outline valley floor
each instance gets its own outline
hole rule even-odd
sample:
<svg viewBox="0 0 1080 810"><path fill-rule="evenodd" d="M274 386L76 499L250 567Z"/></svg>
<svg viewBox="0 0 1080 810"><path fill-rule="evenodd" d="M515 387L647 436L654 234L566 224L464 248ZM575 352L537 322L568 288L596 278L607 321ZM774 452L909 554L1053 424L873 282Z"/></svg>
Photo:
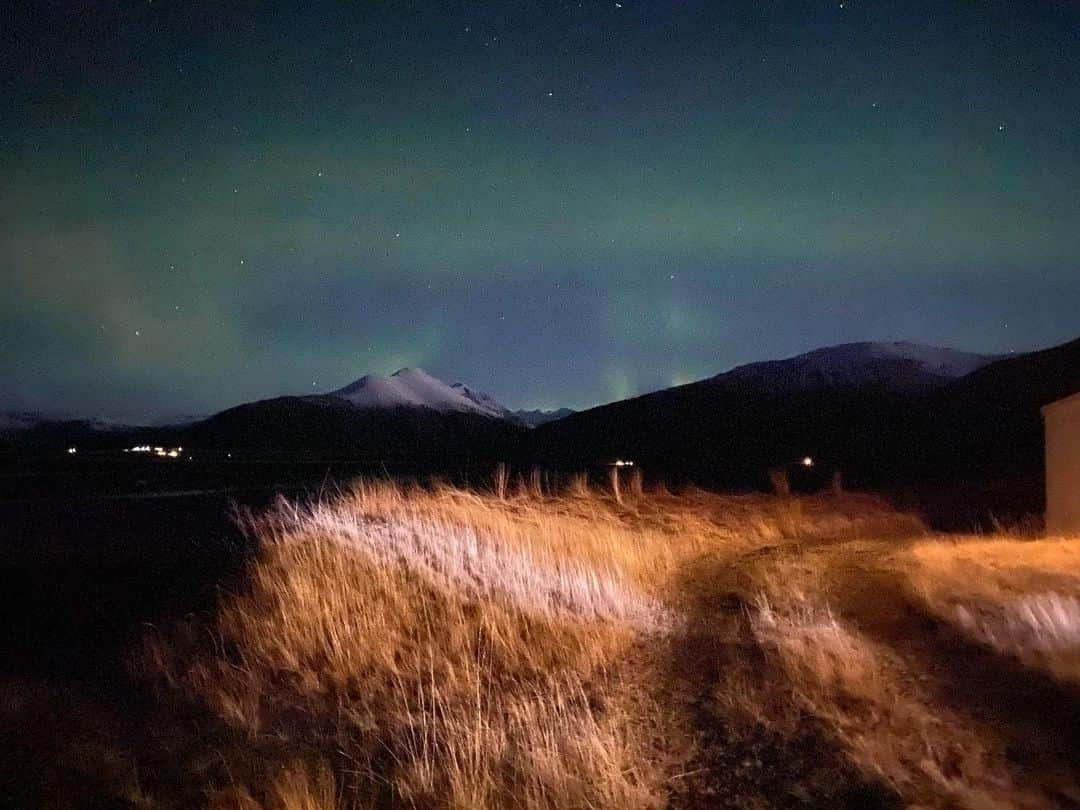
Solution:
<svg viewBox="0 0 1080 810"><path fill-rule="evenodd" d="M619 496L588 489L582 480L553 492L536 478L498 484L496 494L364 483L307 506L286 501L239 518L256 552L214 600L132 632L110 664L91 674L9 666L0 684L2 806L179 808L480 807L1067 807L1080 805L1080 540L1026 536L942 536L871 496L846 493L788 498L647 490L626 482Z"/></svg>

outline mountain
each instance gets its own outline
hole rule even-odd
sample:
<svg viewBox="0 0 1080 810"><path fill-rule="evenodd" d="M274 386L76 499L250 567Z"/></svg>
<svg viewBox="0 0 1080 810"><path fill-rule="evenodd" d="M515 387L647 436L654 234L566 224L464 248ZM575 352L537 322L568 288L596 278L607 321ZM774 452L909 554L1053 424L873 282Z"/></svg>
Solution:
<svg viewBox="0 0 1080 810"><path fill-rule="evenodd" d="M329 395L345 399L355 406L380 408L397 407L423 407L439 411L473 412L488 417L508 420L532 427L567 416L574 411L566 408L549 411L539 410L525 410L513 411L503 405L490 395L459 382L448 385L420 369L404 368L387 377L368 375Z"/></svg>
<svg viewBox="0 0 1080 810"><path fill-rule="evenodd" d="M823 482L836 469L853 488L869 488L978 486L993 480L1033 511L1041 490L1042 432L1040 406L1080 390L1080 340L1041 351L999 358L905 343L860 343L824 348L791 358L742 366L711 378L579 412L511 412L493 398L461 383L449 385L419 369L403 369L388 377L368 375L330 394L284 397L243 404L190 425L108 432L88 421L41 421L36 414L13 414L0 424L0 448L64 447L69 443L105 449L147 442L290 457L346 458L402 464L426 472L506 460L518 465L577 470L629 457L651 476L732 489L767 486L769 469L795 465L807 484ZM811 471L795 463L808 455L815 461Z"/></svg>
<svg viewBox="0 0 1080 810"><path fill-rule="evenodd" d="M37 452L42 450L59 451L73 445L92 449L114 448L128 443L128 438L139 433L145 428L111 420L82 418L65 414L19 411L0 414L0 449Z"/></svg>
<svg viewBox="0 0 1080 810"><path fill-rule="evenodd" d="M537 427L544 424L564 418L576 412L569 408L560 408L553 410L545 410L539 409L514 411L512 416L522 423L530 427Z"/></svg>
<svg viewBox="0 0 1080 810"><path fill-rule="evenodd" d="M93 418L64 413L49 413L30 411L0 411L0 433L15 433L57 429L67 425L71 429L91 433L125 433L153 428L172 428L194 423L206 418L205 415L199 416L185 414L149 419L133 419L102 417Z"/></svg>
<svg viewBox="0 0 1080 810"><path fill-rule="evenodd" d="M1080 340L1044 351L998 359L906 344L853 344L821 350L790 359L742 367L716 377L579 412L530 431L526 464L571 468L628 458L659 477L730 488L767 486L767 471L811 455L818 476L837 469L852 486L870 488L931 482L971 482L1039 477L1043 433L1038 409L1042 404L1080 389Z"/></svg>
<svg viewBox="0 0 1080 810"><path fill-rule="evenodd" d="M0 448L61 451L68 446L103 450L150 442L248 454L296 457L342 458L413 465L433 471L511 457L517 435L525 429L509 410L488 395L460 383L449 385L420 369L404 368L387 377L367 375L329 394L280 397L242 404L194 422L152 426L125 426L70 419L51 419L37 414L13 413L0 420Z"/></svg>
<svg viewBox="0 0 1080 810"><path fill-rule="evenodd" d="M516 415L489 395L471 388L462 383L458 382L451 385L452 390L458 391L483 412L503 419L516 420Z"/></svg>
<svg viewBox="0 0 1080 810"><path fill-rule="evenodd" d="M328 397L284 397L240 405L215 415L182 432L185 446L261 454L307 457L315 456L422 465L428 472L474 462L504 459L511 453L517 434L525 428L506 420L464 410L440 410L424 406L357 407L340 398Z"/></svg>
<svg viewBox="0 0 1080 810"><path fill-rule="evenodd" d="M1043 462L1043 428L1040 410L1043 405L1080 391L1080 338L1056 347L1007 357L985 366L947 386L930 398L925 421L930 427L930 435L923 440L933 468L954 476L1008 476L1017 471L1040 470Z"/></svg>
<svg viewBox="0 0 1080 810"><path fill-rule="evenodd" d="M217 414L185 430L185 440L190 446L269 453L329 456L421 465L431 470L509 457L517 436L524 428L494 398L461 384L449 385L420 369L404 368L387 377L367 375L330 394L282 397L243 404Z"/></svg>
<svg viewBox="0 0 1080 810"><path fill-rule="evenodd" d="M470 412L493 418L507 418L511 412L488 395L475 391L459 382L450 386L419 368L403 368L388 377L367 374L354 382L327 395L343 400L358 408L425 408L442 412Z"/></svg>
<svg viewBox="0 0 1080 810"><path fill-rule="evenodd" d="M759 362L741 366L717 376L713 380L752 385L775 392L787 392L855 386L877 386L904 392L927 390L939 387L968 374L996 360L997 356L977 354L907 342L861 342L822 348L783 360Z"/></svg>
<svg viewBox="0 0 1080 810"><path fill-rule="evenodd" d="M48 421L48 417L40 413L25 411L9 411L7 412L0 412L0 432L7 431L21 431L31 429L42 422Z"/></svg>

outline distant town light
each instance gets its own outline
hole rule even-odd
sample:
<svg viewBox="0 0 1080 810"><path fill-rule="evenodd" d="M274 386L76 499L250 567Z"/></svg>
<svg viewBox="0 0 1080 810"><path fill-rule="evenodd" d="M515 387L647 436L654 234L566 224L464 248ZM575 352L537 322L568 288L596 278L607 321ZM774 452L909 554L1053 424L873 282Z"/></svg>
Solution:
<svg viewBox="0 0 1080 810"><path fill-rule="evenodd" d="M157 457L168 458L179 458L183 451L183 447L179 447L169 448L160 446L142 445L138 445L130 448L126 448L123 452L142 453L146 453L151 454Z"/></svg>
<svg viewBox="0 0 1080 810"><path fill-rule="evenodd" d="M618 467L630 467L634 466L634 461L628 460L619 459L614 462L613 466Z"/></svg>
<svg viewBox="0 0 1080 810"><path fill-rule="evenodd" d="M813 458L810 456L805 456L802 460L802 466L809 467L813 466L814 462Z"/></svg>

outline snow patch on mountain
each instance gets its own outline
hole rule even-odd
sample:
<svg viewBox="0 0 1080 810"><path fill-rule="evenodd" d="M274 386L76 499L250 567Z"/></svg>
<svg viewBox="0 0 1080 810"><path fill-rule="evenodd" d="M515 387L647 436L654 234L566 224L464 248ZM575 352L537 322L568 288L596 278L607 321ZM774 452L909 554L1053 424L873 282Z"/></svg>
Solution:
<svg viewBox="0 0 1080 810"><path fill-rule="evenodd" d="M974 353L948 348L931 346L903 341L885 343L881 342L856 343L821 349L809 354L823 358L830 357L836 360L847 358L857 363L860 359L898 358L915 362L926 372L953 379L964 376L1000 358L1000 356Z"/></svg>
<svg viewBox="0 0 1080 810"><path fill-rule="evenodd" d="M452 383L451 388L463 394L467 399L486 412L496 414L502 418L515 419L514 413L500 403L488 394L471 388L460 382Z"/></svg>
<svg viewBox="0 0 1080 810"><path fill-rule="evenodd" d="M520 410L513 412L514 417L519 421L530 427L535 427L570 416L570 415L576 412L569 408L561 408L553 410L544 410L540 409L526 410Z"/></svg>
<svg viewBox="0 0 1080 810"><path fill-rule="evenodd" d="M451 386L419 368L403 368L388 377L373 375L366 375L353 383L333 392L328 396L345 400L358 408L395 408L402 407L425 408L446 412L452 411L471 412L494 418L506 418L510 412L488 395L477 392L461 384Z"/></svg>

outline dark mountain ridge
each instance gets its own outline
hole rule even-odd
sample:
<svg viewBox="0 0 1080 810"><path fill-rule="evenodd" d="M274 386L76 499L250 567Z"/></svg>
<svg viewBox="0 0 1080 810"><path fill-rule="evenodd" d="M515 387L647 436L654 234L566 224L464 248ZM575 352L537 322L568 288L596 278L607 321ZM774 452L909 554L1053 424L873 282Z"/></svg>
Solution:
<svg viewBox="0 0 1080 810"><path fill-rule="evenodd" d="M274 398L240 405L191 425L121 429L81 421L43 422L1 435L7 449L61 453L68 444L108 451L148 442L257 457L333 458L404 464L432 472L507 461L522 469L532 466L569 470L595 467L629 457L654 478L731 489L767 487L769 470L785 466L817 486L837 470L851 487L938 486L1041 478L1042 451L1041 405L1080 390L1080 339L1055 348L1001 359L909 344L853 344L826 348L785 360L751 364L711 378L566 415L531 429L491 398L461 384L449 386L419 370L406 369L388 378L367 376L340 391L324 395ZM811 472L798 463L807 455L815 461Z"/></svg>
<svg viewBox="0 0 1080 810"><path fill-rule="evenodd" d="M518 435L525 429L514 422L473 412L404 406L377 407L357 407L328 396L324 397L283 397L245 404L224 411L183 431L183 438L190 446L223 450L252 448L310 456L323 456L427 465L436 471L444 466L484 462L508 457L514 449Z"/></svg>
<svg viewBox="0 0 1080 810"><path fill-rule="evenodd" d="M791 393L799 391L833 389L856 386L882 386L902 393L914 393L938 388L994 361L999 357L899 341L895 342L860 342L820 348L788 359L757 362L741 366L711 378L713 382L747 384L776 393Z"/></svg>
<svg viewBox="0 0 1080 810"><path fill-rule="evenodd" d="M734 488L766 486L769 469L791 465L809 455L821 470L839 470L852 485L871 487L897 483L951 480L984 480L1039 472L1042 455L1041 405L1080 389L1080 339L1052 349L980 363L970 374L930 384L930 375L917 374L909 359L887 360L886 365L904 367L910 373L900 379L877 372L861 376L813 377L804 385L791 384L791 379L804 378L805 356L769 364L765 374L758 364L705 380L590 409L538 428L529 437L529 461L546 466L576 466L629 457L661 478ZM785 362L795 372L785 378L778 370Z"/></svg>

